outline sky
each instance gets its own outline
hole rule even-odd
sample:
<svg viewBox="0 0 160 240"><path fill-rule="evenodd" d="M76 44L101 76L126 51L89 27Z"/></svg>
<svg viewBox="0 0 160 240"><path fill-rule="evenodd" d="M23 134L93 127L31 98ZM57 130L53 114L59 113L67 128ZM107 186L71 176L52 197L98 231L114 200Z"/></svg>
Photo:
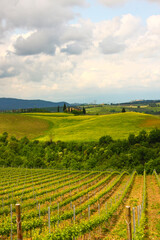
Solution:
<svg viewBox="0 0 160 240"><path fill-rule="evenodd" d="M140 99L160 99L160 0L0 0L0 97L8 97L26 99L41 99L54 102L65 101L72 103L113 103L130 101Z"/></svg>

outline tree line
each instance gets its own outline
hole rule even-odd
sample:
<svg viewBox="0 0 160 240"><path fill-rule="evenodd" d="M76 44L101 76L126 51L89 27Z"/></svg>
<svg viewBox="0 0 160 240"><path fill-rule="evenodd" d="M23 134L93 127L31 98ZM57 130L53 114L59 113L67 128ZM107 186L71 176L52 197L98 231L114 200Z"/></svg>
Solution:
<svg viewBox="0 0 160 240"><path fill-rule="evenodd" d="M160 129L154 129L148 133L143 130L136 136L131 133L127 139L119 140L113 140L112 137L107 135L102 137L96 142L65 142L59 141L55 142L51 140L43 142L36 140L30 140L26 137L17 140L14 136L9 137L5 131L0 137L0 166L11 167L19 167L17 166L32 168L49 168L62 169L85 170L103 170L107 169L120 170L126 170L133 171L133 168L142 174L145 167L147 173L152 173L155 168L160 173Z"/></svg>

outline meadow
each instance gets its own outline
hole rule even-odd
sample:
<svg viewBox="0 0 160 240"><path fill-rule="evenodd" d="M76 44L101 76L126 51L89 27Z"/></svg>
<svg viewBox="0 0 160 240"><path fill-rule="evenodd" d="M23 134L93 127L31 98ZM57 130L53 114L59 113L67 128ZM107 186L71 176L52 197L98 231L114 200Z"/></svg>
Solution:
<svg viewBox="0 0 160 240"><path fill-rule="evenodd" d="M37 138L36 137L44 134L44 132L48 130L50 126L50 122L47 121L42 119L31 118L30 116L25 116L21 114L4 113L0 113L0 133L6 132L9 133L10 136L14 136L18 138L22 138L22 137L26 136L31 139Z"/></svg>
<svg viewBox="0 0 160 240"><path fill-rule="evenodd" d="M131 113L121 113L105 115L86 115L74 116L73 114L61 113L33 113L21 115L21 113L19 116L27 117L31 119L36 123L36 121L42 121L43 124L48 122L48 130L43 130L40 125L41 134L39 134L32 128L28 127L28 134L32 134L36 138L43 141L52 139L54 142L59 140L64 141L97 141L101 137L105 135L110 135L114 139L123 139L127 138L130 133L138 134L142 129L149 131L155 127L160 128L160 118L156 116L139 113L129 112Z"/></svg>
<svg viewBox="0 0 160 240"><path fill-rule="evenodd" d="M119 240L123 240L127 239L127 227L125 214L127 205L131 206L131 221L135 223L132 228L133 239L160 239L160 217L159 213L160 185L160 181L156 171L151 175L138 175L135 171L129 175L128 172L106 171L72 171L64 170L64 171L49 169L0 168L0 202L1 206L0 211L0 235L1 239L16 239L16 234L17 228L16 219L15 204L20 202L21 210L21 219L23 238L25 240L29 239L36 240L69 240L73 239L78 240L83 240L87 239L94 240L99 239L111 240L115 239Z"/></svg>

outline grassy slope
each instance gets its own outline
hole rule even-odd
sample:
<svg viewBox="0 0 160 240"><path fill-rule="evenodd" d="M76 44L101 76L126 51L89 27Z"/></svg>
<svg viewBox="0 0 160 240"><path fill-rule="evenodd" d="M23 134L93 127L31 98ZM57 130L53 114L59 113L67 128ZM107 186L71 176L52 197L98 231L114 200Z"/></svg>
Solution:
<svg viewBox="0 0 160 240"><path fill-rule="evenodd" d="M5 114L1 113L0 116L0 134L4 132L8 132L10 136L12 135L18 137L16 138L21 138L25 136L26 136L31 139L38 137L36 136L44 135L44 132L48 130L50 126L50 124L48 121L41 119L32 118L29 116L27 116L19 114Z"/></svg>
<svg viewBox="0 0 160 240"><path fill-rule="evenodd" d="M29 114L35 117L47 120L52 123L52 128L44 136L39 138L41 140L49 140L51 137L55 141L59 140L66 141L89 141L98 140L101 136L108 135L112 136L115 139L128 137L129 133L133 133L137 134L140 130L144 129L149 130L156 126L156 127L160 127L160 119L157 117L149 115L137 113L131 112L133 113L122 113L109 115L89 116L72 116L74 115L60 113L56 114Z"/></svg>
<svg viewBox="0 0 160 240"><path fill-rule="evenodd" d="M0 114L0 133L6 131L11 135L13 135L19 138L25 136L33 139L37 137L38 139L43 140L48 140L52 138L55 141L59 140L66 141L91 141L98 140L101 136L108 135L112 136L115 139L128 137L129 133L133 133L137 134L140 130L144 129L149 130L155 127L160 127L160 118L154 116L131 112L133 113L124 113L105 115L98 115L75 116L70 114L60 113L41 113L19 114Z"/></svg>
<svg viewBox="0 0 160 240"><path fill-rule="evenodd" d="M89 107L85 106L87 107L85 107L87 114L106 114L115 112L116 113L121 112L123 107L119 106L114 106L109 105L105 106L103 106Z"/></svg>

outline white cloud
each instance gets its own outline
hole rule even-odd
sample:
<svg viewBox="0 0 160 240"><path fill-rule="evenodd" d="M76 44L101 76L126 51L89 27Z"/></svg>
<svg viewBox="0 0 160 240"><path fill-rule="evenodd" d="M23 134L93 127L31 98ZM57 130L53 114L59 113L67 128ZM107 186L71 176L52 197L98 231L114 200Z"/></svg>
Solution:
<svg viewBox="0 0 160 240"><path fill-rule="evenodd" d="M18 55L31 55L43 53L51 55L54 55L56 51L56 47L61 48L61 51L70 54L80 54L91 45L92 37L92 29L90 26L90 22L84 22L86 23L81 22L81 24L77 25L78 24L64 26L54 27L35 31L28 35L20 36L17 38L14 44L15 52Z"/></svg>
<svg viewBox="0 0 160 240"><path fill-rule="evenodd" d="M2 79L11 78L19 75L21 70L20 69L21 65L22 67L22 63L15 57L11 55L7 55L9 56L0 56L0 78Z"/></svg>
<svg viewBox="0 0 160 240"><path fill-rule="evenodd" d="M160 51L160 41L159 43L160 32L159 28L160 24L160 15L156 15L158 16L152 16L148 18L146 22L147 24L145 31L142 31L141 34L140 34L131 42L129 47L128 52L130 55L131 56L138 59L139 58L147 58L152 59L152 63L154 61L158 61L159 63Z"/></svg>
<svg viewBox="0 0 160 240"><path fill-rule="evenodd" d="M108 7L111 7L120 6L126 3L128 0L98 0L99 2Z"/></svg>
<svg viewBox="0 0 160 240"><path fill-rule="evenodd" d="M24 1L26 0L1 0L1 4L0 13L1 19L6 19L6 25L10 24L8 25L15 27L23 26L30 27L41 27L52 26L52 24L65 22L67 20L73 18L74 14L72 10L72 7L77 6L84 6L85 4L85 0L57 0L53 1L47 0L40 0L42 1L36 0L34 1L30 0Z"/></svg>
<svg viewBox="0 0 160 240"><path fill-rule="evenodd" d="M147 21L147 23L148 31L152 32L154 34L160 34L160 15L155 15L150 17L149 17Z"/></svg>
<svg viewBox="0 0 160 240"><path fill-rule="evenodd" d="M139 17L128 14L111 19L95 23L90 20L80 20L70 23L69 20L74 19L75 13L73 10L73 6L85 6L85 1L79 0L60 0L53 1L49 0L35 1L28 0L28 1L1 0L0 5L0 82L1 86L0 91L0 96L30 98L39 98L58 101L65 100L72 102L80 100L82 95L105 95L117 92L127 91L128 92L148 89L157 89L160 85L159 81L160 75L160 40L160 15L155 15L148 18L145 26ZM108 1L100 1L107 6L117 6L127 1Z"/></svg>
<svg viewBox="0 0 160 240"><path fill-rule="evenodd" d="M125 50L127 46L129 41L133 41L133 39L135 40L142 32L142 27L140 19L131 15L132 14L126 14L128 15L124 15L120 18L121 17L115 18L111 21L108 21L101 23L96 26L95 35L101 36L100 37L99 42L98 44L100 48L102 53L107 54L112 54L119 53Z"/></svg>
<svg viewBox="0 0 160 240"><path fill-rule="evenodd" d="M66 31L66 24L70 20L74 19L75 14L72 7L79 6L85 6L85 0L58 0L54 1L48 0L35 1L29 0L1 0L0 5L0 35L1 39L0 43L4 44L5 37L8 37L8 33L18 32L17 38L15 38L15 44L14 42L15 52L18 55L32 55L42 53L49 54L53 55L56 51L56 47L63 43L62 39L62 35L65 35ZM28 31L31 33L27 36ZM22 33L25 32L26 36Z"/></svg>
<svg viewBox="0 0 160 240"><path fill-rule="evenodd" d="M61 51L67 53L67 54L76 55L82 54L83 50L83 45L76 43L70 43L72 44L67 44L66 47L61 49Z"/></svg>
<svg viewBox="0 0 160 240"><path fill-rule="evenodd" d="M115 36L119 37L118 36L122 39L122 38L126 39L125 38L135 37L142 32L142 23L140 18L138 17L136 17L130 14L125 14L127 15L123 15L119 20L119 27L116 32L115 35Z"/></svg>
<svg viewBox="0 0 160 240"><path fill-rule="evenodd" d="M125 45L123 43L117 42L119 41L115 38L111 37L108 37L104 39L100 44L101 45L99 45L102 52L102 53L107 54L113 54L123 52L121 51L125 50Z"/></svg>
<svg viewBox="0 0 160 240"><path fill-rule="evenodd" d="M21 36L17 38L16 43L15 41L14 45L16 52L17 55L32 55L42 53L51 54L51 55L55 53L56 45L57 41L57 36L54 36L54 32L50 32L49 30L44 30L40 31L37 31L31 34L29 37L25 38Z"/></svg>

